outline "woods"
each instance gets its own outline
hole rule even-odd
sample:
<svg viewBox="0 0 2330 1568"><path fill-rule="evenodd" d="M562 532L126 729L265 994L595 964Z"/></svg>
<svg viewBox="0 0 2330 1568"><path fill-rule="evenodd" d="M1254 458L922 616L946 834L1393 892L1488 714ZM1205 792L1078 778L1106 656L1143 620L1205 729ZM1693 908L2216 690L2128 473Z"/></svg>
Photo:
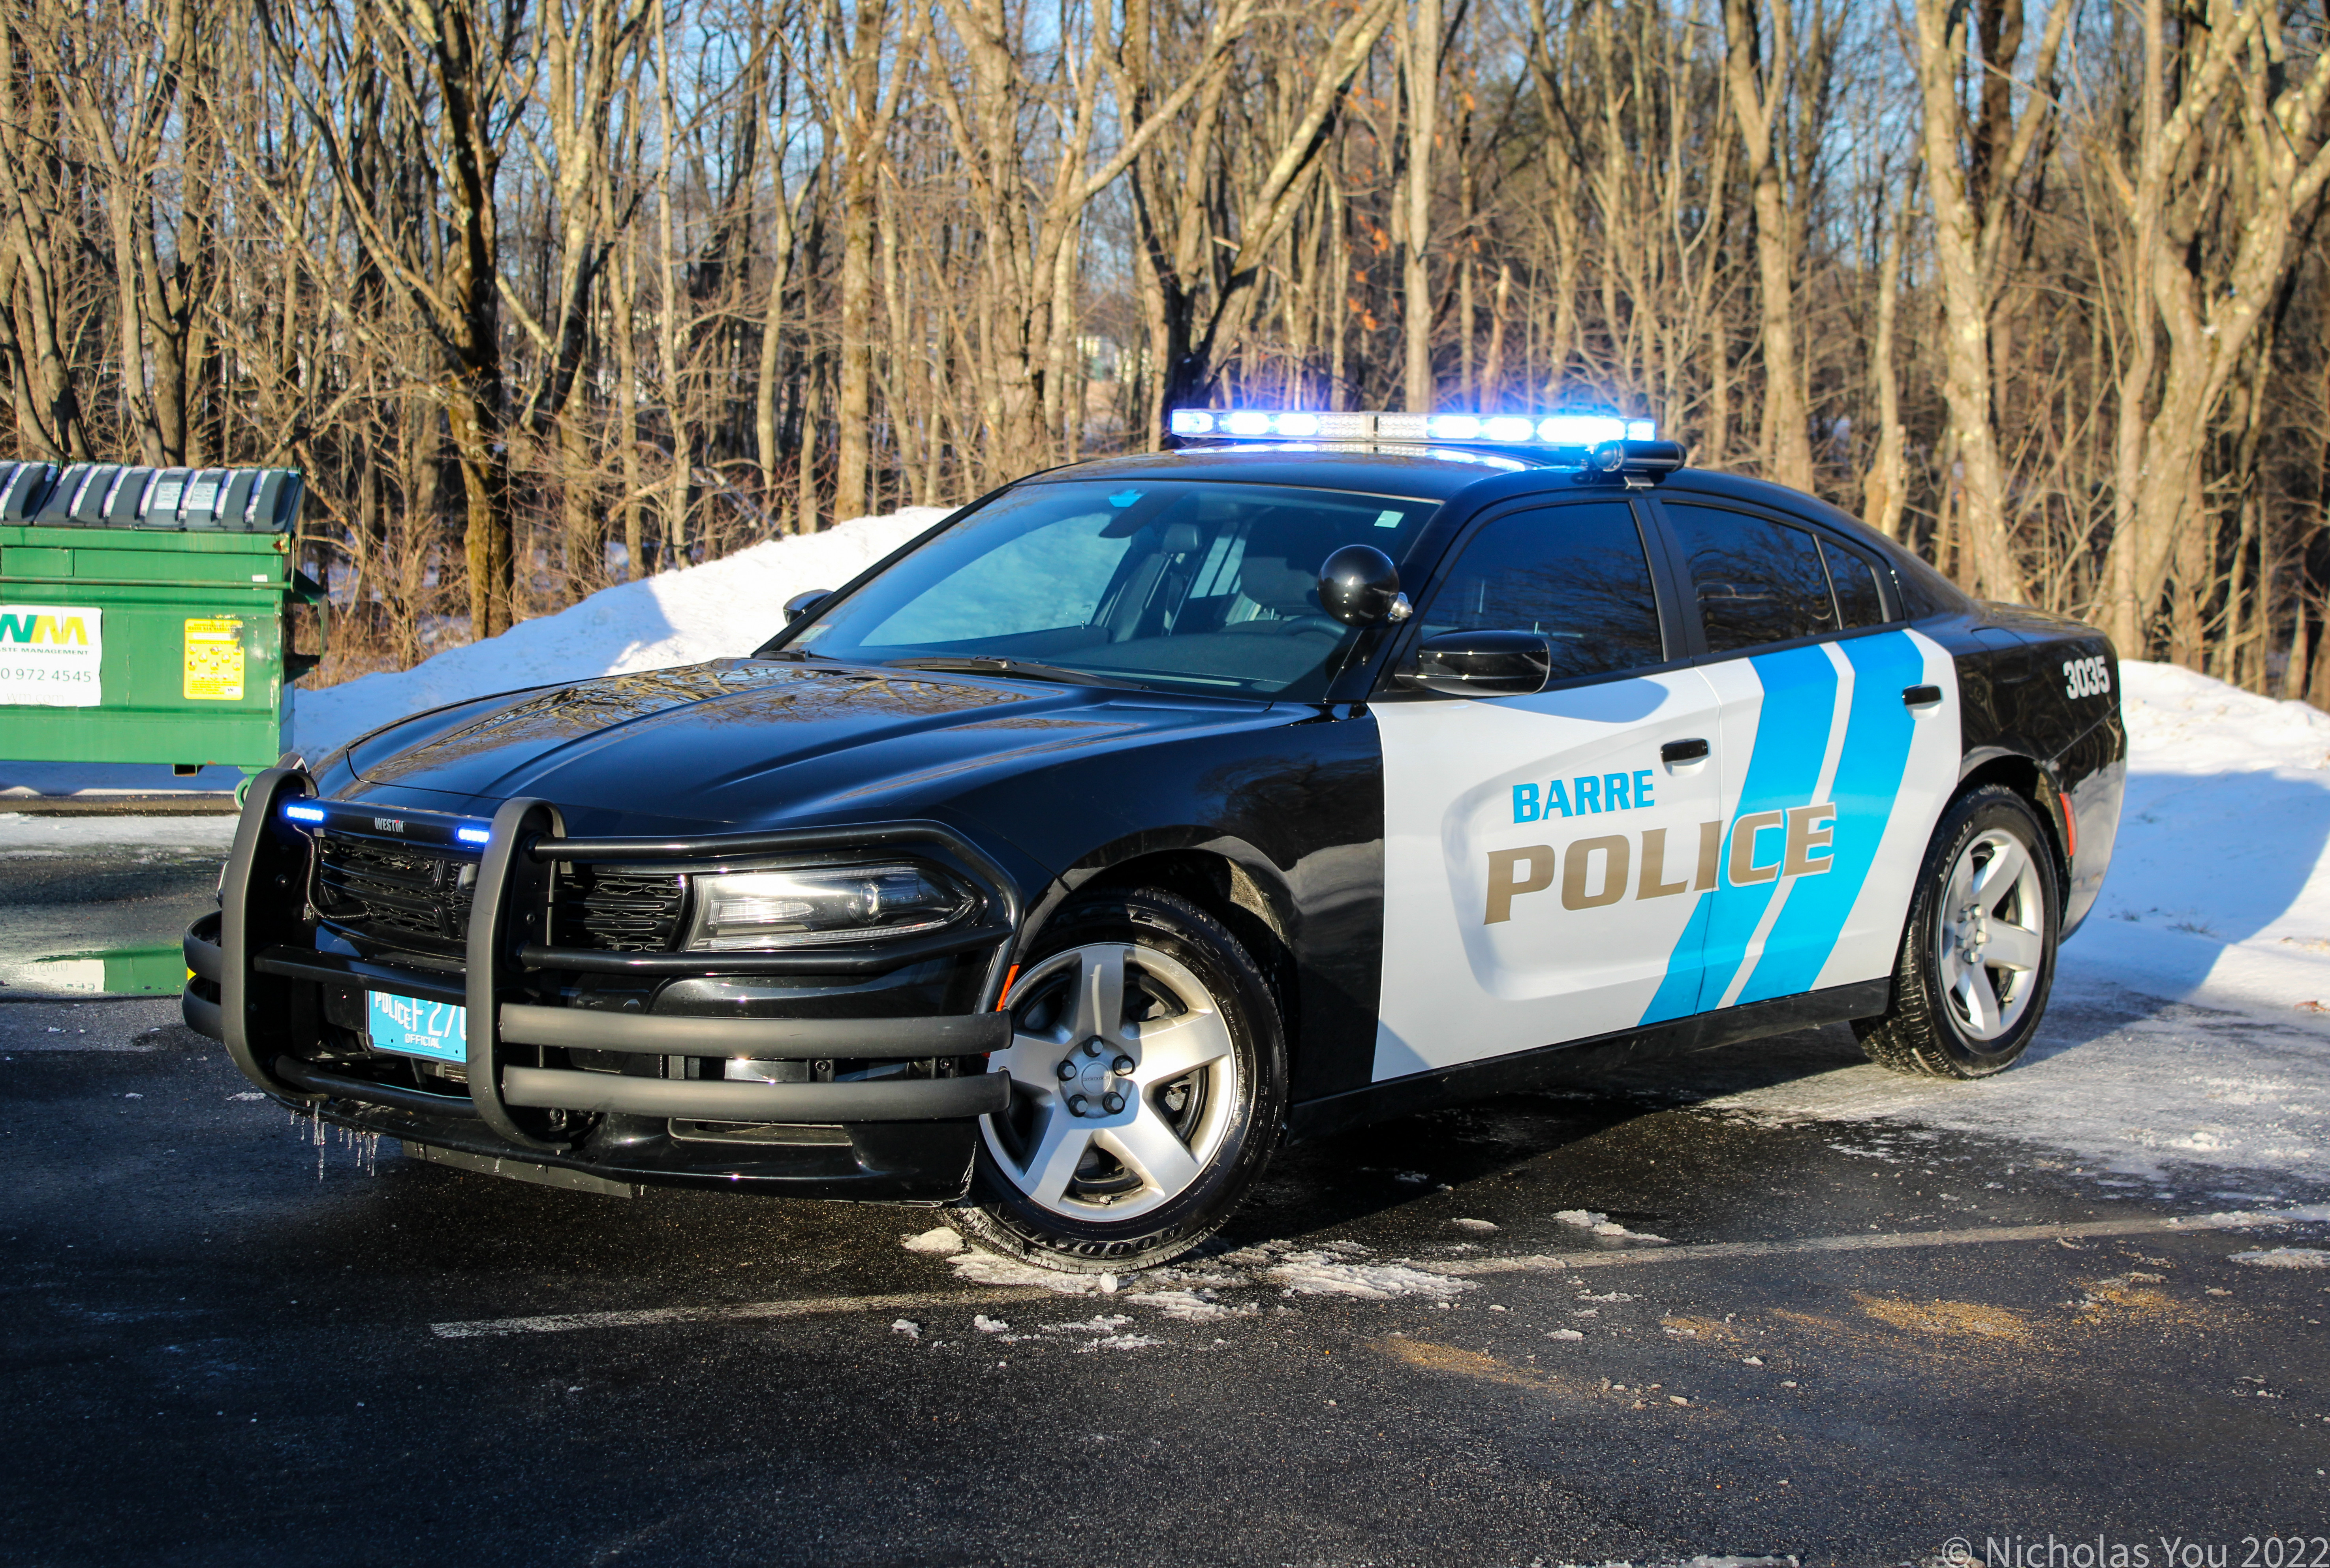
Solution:
<svg viewBox="0 0 2330 1568"><path fill-rule="evenodd" d="M2330 703L2330 56L2319 0L1336 0L1301 8L1248 0L24 0L0 26L0 371L12 456L300 466L312 495L302 553L334 589L327 679L403 664L620 581L872 510L961 501L1038 466L1158 443L1169 407L1245 400L1339 408L1522 410L1590 403L1658 419L1699 463L1806 487L1916 547L1973 591L2096 619L2130 656L2164 656L2259 692Z"/></svg>

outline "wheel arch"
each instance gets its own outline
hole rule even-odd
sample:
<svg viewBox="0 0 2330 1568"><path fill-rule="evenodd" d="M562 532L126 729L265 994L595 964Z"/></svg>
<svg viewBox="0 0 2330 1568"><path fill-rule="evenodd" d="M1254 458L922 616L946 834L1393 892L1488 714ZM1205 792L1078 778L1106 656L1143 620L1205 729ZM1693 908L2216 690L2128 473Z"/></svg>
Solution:
<svg viewBox="0 0 2330 1568"><path fill-rule="evenodd" d="M1022 962L1057 911L1076 894L1108 888L1157 887L1176 893L1221 922L1244 944L1270 983L1291 1060L1289 1069L1299 1081L1301 1025L1296 954L1300 944L1300 922L1291 889L1267 855L1242 840L1193 829L1184 833L1145 833L1098 847L1057 876L1033 904L1023 925L1016 953Z"/></svg>
<svg viewBox="0 0 2330 1568"><path fill-rule="evenodd" d="M2053 770L2043 761L2022 753L1993 749L1987 755L1970 757L1952 801L1984 786L1997 784L2011 789L2033 808L2046 834L2056 873L2059 908L2055 912L2060 933L2070 895L2071 868L2063 792Z"/></svg>

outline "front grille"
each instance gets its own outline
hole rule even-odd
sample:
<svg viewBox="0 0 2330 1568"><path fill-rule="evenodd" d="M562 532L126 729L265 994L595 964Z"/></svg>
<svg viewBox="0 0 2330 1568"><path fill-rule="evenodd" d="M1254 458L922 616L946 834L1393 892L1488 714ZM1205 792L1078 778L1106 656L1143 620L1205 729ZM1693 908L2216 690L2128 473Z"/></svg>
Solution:
<svg viewBox="0 0 2330 1568"><path fill-rule="evenodd" d="M681 876L577 864L562 867L553 894L554 946L630 952L664 952L671 949L682 912L685 891Z"/></svg>
<svg viewBox="0 0 2330 1568"><path fill-rule="evenodd" d="M419 846L384 844L327 835L320 838L314 899L318 912L327 921L386 942L409 944L432 950L456 949L466 942L478 860Z"/></svg>

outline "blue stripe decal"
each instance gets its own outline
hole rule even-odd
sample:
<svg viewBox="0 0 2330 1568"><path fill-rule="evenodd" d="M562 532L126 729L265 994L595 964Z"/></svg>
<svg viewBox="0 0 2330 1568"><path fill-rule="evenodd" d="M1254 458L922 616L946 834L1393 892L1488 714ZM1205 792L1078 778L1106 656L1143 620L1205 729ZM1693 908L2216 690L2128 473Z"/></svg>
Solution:
<svg viewBox="0 0 2330 1568"><path fill-rule="evenodd" d="M1900 699L1900 691L1923 680L1924 658L1906 632L1849 640L1837 645L1855 672L1847 727L1829 798L1836 808L1829 872L1798 877L1769 933L1760 959L1736 999L1743 1003L1810 991L1833 949L1873 864L1904 778L1916 722Z"/></svg>
<svg viewBox="0 0 2330 1568"><path fill-rule="evenodd" d="M1749 661L1763 688L1755 745L1733 818L1807 804L1818 781L1835 710L1836 670L1821 647L1813 645L1757 656ZM1718 891L1711 894L1697 1011L1719 1007L1777 884L1776 881L1735 886L1729 874L1732 847L1728 834ZM1769 828L1758 836L1760 864L1776 864L1785 834Z"/></svg>
<svg viewBox="0 0 2330 1568"><path fill-rule="evenodd" d="M1640 1022L1646 1025L1691 1015L1697 1010L1706 930L1715 893L1710 892L1695 895L1694 908L1671 955L1666 974Z"/></svg>

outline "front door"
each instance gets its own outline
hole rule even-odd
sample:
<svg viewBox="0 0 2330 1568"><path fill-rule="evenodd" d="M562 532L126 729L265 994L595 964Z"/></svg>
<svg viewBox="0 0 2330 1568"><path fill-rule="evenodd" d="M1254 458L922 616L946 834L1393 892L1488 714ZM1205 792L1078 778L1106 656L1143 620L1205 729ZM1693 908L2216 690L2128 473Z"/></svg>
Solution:
<svg viewBox="0 0 2330 1568"><path fill-rule="evenodd" d="M1386 842L1382 1001L1373 1075L1378 1081L1618 1031L1698 1010L1704 911L1719 878L1723 821L1719 693L1701 672L1670 663L1643 540L1633 503L1606 496L1503 515L1475 532L1420 612L1420 635L1486 628L1543 631L1556 651L1552 688L1532 695L1500 698L1398 697L1375 705L1384 755Z"/></svg>

